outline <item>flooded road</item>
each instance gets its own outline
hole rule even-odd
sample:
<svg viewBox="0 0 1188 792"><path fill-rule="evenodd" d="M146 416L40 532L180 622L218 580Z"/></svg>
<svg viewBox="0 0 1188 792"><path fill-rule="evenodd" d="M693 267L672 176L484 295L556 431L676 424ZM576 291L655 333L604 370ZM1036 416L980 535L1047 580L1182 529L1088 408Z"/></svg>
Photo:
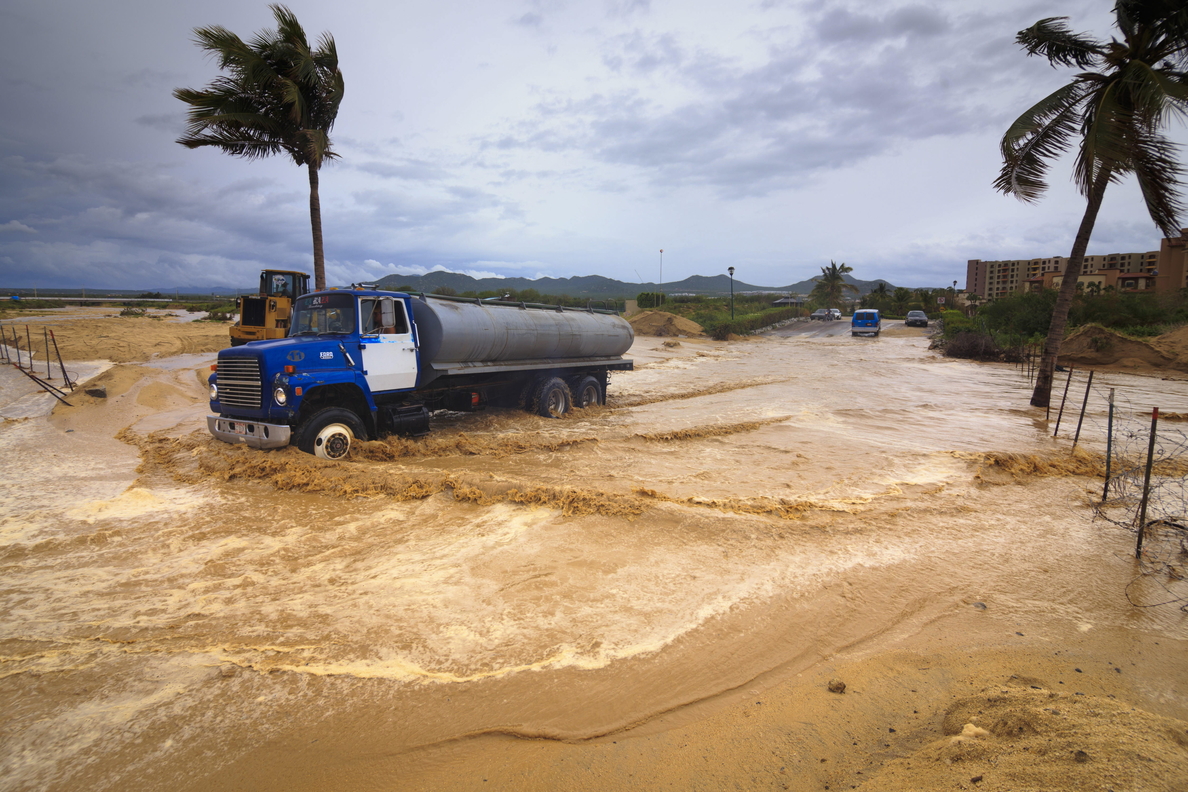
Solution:
<svg viewBox="0 0 1188 792"><path fill-rule="evenodd" d="M364 443L349 462L330 463L290 450L263 452L218 443L206 437L202 361L127 367L111 399L0 426L6 453L0 496L0 743L4 789L490 788L449 764L465 744L505 752L508 737L593 742L684 728L741 691L767 690L838 659L904 646L996 646L1018 640L1065 649L1096 640L1130 653L1136 640L1156 655L1140 686L1146 703L1178 718L1188 714L1187 617L1175 608L1131 609L1122 593L1135 574L1127 534L1089 521L1093 481L1056 475L1019 481L985 454L1047 455L1068 452L1040 411L1027 406L1030 384L1015 368L947 360L930 353L921 331L851 339L846 321L744 342L636 340L636 371L613 376L609 404L552 420L513 411L437 415L430 437ZM1188 403L1188 385L1111 374L1118 387L1158 397L1168 411ZM547 788L556 776L542 777L503 788ZM1178 666L1147 645L1159 641Z"/></svg>

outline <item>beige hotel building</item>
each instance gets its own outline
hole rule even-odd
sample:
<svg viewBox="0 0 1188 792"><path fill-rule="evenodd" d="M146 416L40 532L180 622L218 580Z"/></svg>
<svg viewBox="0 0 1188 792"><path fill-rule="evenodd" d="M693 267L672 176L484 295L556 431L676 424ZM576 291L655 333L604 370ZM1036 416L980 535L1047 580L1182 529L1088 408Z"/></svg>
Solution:
<svg viewBox="0 0 1188 792"><path fill-rule="evenodd" d="M1012 293L1058 286L1067 262L1067 257L1056 256L1026 260L986 261L968 260L966 290L986 299L1001 297ZM1128 274L1142 279L1145 285L1148 276L1158 269L1159 251L1142 253L1124 253L1104 255L1086 255L1082 270L1082 278L1109 270L1121 275ZM1127 290L1136 290L1137 281Z"/></svg>
<svg viewBox="0 0 1188 792"><path fill-rule="evenodd" d="M1174 291L1188 287L1188 229L1182 229L1179 237L1163 238L1158 251L1101 255L1087 255L1078 282L1085 285L1096 282L1101 288L1112 287L1115 291L1137 292ZM985 300L1025 291L1037 291L1047 288L1059 288L1068 257L1056 256L1026 260L988 261L968 260L967 267L966 293L975 293Z"/></svg>

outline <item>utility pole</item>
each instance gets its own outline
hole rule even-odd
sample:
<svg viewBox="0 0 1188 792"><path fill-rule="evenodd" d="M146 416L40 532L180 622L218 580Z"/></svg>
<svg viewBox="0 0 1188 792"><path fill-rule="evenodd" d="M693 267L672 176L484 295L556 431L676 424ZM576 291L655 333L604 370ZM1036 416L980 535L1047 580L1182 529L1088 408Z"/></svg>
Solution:
<svg viewBox="0 0 1188 792"><path fill-rule="evenodd" d="M660 266L659 301L663 305L663 249L660 249Z"/></svg>

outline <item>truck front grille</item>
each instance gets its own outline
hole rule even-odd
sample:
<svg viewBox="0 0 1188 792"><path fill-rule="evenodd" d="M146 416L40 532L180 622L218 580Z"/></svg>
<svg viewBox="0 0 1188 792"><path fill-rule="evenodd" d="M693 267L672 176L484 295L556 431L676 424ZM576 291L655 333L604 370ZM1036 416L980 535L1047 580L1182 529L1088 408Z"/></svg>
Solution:
<svg viewBox="0 0 1188 792"><path fill-rule="evenodd" d="M218 398L221 404L230 406L259 409L262 403L262 386L258 359L247 357L229 357L219 359L217 372Z"/></svg>

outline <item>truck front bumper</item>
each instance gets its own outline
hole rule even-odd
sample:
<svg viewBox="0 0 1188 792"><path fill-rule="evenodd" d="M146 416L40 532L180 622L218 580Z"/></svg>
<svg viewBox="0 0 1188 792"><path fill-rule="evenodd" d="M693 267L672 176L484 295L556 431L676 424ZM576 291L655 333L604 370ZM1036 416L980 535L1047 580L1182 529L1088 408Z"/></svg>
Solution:
<svg viewBox="0 0 1188 792"><path fill-rule="evenodd" d="M210 433L216 438L224 442L235 444L243 443L253 448L265 449L278 448L289 445L291 437L291 428L286 425L271 424L249 421L238 421L215 415L208 415L207 422Z"/></svg>

